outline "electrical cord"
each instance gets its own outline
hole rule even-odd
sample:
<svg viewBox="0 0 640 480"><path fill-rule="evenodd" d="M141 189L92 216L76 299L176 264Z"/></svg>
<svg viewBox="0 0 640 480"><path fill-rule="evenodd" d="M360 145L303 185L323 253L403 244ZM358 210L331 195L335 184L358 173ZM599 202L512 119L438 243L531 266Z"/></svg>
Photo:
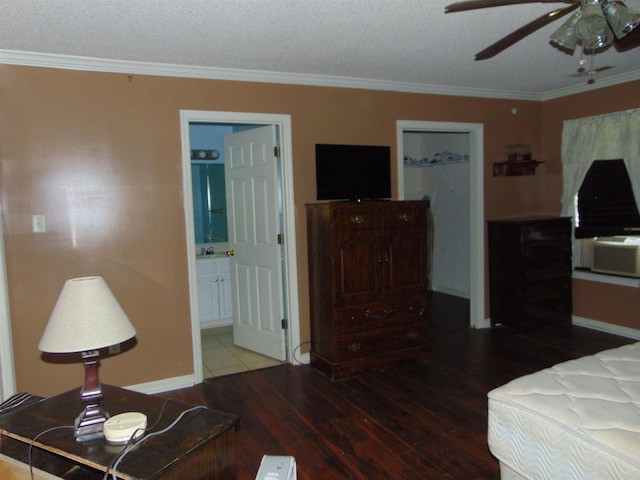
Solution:
<svg viewBox="0 0 640 480"><path fill-rule="evenodd" d="M38 402L43 400L42 398L25 392L20 392L13 395L0 404L0 414L6 413L23 406L33 403Z"/></svg>
<svg viewBox="0 0 640 480"><path fill-rule="evenodd" d="M188 413L201 409L205 409L208 407L200 405L193 407L183 411L172 423L163 429L156 432L152 432L145 435L138 440L135 440L136 435L140 430L149 431L156 427L163 415L166 405L172 399L166 399L162 406L161 410L156 421L152 426L145 429L138 429L134 431L121 452L115 457L107 468L103 477L103 480L108 480L109 471L111 471L112 480L117 480L116 472L119 465L126 455L133 450L144 443L148 439L165 433L170 430Z"/></svg>
<svg viewBox="0 0 640 480"><path fill-rule="evenodd" d="M183 411L171 424L161 430L149 433L136 441L136 434L141 430L147 432L152 430L157 427L161 420L167 405L171 399L169 398L163 402L155 422L149 427L136 429L131 435L118 455L112 459L104 473L103 480L108 480L110 471L112 480L118 480L116 474L118 466L122 460L126 455L149 439L167 432L177 425L180 420L188 413L198 410L208 408L203 405L198 405ZM67 429L74 430L76 426L70 425L64 425L50 428L37 434L29 444L29 472L31 480L35 480L32 457L33 448L37 440L45 434L58 430Z"/></svg>
<svg viewBox="0 0 640 480"><path fill-rule="evenodd" d="M296 357L296 352L298 352L304 344L305 345L312 343L309 340L298 345L292 352L292 356L295 362L299 363L297 364L302 364L302 361L297 358Z"/></svg>
<svg viewBox="0 0 640 480"><path fill-rule="evenodd" d="M165 399L163 403L155 421L152 425L144 429L139 428L135 430L127 441L124 445L120 453L112 459L107 468L103 477L103 480L107 480L109 473L114 467L115 462L119 459L120 456L124 456L125 452L130 445L134 442L137 434L140 430L147 431L154 429L157 425L162 417L166 406L170 399Z"/></svg>
<svg viewBox="0 0 640 480"><path fill-rule="evenodd" d="M31 480L34 480L34 473L32 461L32 452L35 442L42 436L49 432L61 429L72 429L76 428L72 425L67 425L65 426L59 426L50 428L41 432L34 437L29 446L28 455L28 460L30 475Z"/></svg>
<svg viewBox="0 0 640 480"><path fill-rule="evenodd" d="M136 440L136 434L141 430L147 432L156 428L163 416L166 406L171 399L169 398L164 401L156 419L152 426L142 429L136 429L132 434L125 444L121 452L112 459L103 476L103 480L108 480L109 476L109 472L111 472L112 480L117 480L116 472L119 464L128 453L144 443L148 439L165 433L170 430L188 413L201 409L205 409L208 407L200 405L193 407L183 411L172 423L163 429L156 432L151 432ZM28 461L31 480L35 480L33 463L32 462L32 452L37 440L44 435L53 431L63 429L75 429L75 425L66 425L49 428L37 434L32 440L29 445L28 456Z"/></svg>

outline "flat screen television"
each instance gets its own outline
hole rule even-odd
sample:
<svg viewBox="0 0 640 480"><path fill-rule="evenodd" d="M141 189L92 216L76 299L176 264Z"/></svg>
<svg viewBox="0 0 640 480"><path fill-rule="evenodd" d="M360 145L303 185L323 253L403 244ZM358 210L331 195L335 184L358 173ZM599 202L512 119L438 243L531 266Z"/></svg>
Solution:
<svg viewBox="0 0 640 480"><path fill-rule="evenodd" d="M359 201L391 198L391 159L390 146L354 145L316 144L316 180L317 200L340 200Z"/></svg>

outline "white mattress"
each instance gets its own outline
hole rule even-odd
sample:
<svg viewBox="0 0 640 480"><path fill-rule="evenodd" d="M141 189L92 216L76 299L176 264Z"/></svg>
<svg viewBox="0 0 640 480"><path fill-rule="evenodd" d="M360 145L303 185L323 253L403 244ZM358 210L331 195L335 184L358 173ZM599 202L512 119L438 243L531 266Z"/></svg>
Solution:
<svg viewBox="0 0 640 480"><path fill-rule="evenodd" d="M616 479L640 479L640 342L567 362L520 378L489 392L488 441L490 450L502 464L527 479Z"/></svg>

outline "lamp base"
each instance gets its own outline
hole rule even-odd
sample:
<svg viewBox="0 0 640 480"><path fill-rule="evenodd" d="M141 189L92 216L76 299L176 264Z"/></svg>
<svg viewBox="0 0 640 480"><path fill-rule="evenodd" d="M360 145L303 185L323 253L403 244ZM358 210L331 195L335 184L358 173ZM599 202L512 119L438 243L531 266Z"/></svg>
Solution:
<svg viewBox="0 0 640 480"><path fill-rule="evenodd" d="M77 442L82 442L98 438L103 438L103 424L110 416L99 406L103 396L98 374L98 370L99 350L93 350L91 351L83 352L82 356L85 368L85 375L84 384L81 391L81 401L85 407L83 411L77 418L75 422L75 438Z"/></svg>
<svg viewBox="0 0 640 480"><path fill-rule="evenodd" d="M76 418L75 423L74 435L76 442L82 442L104 437L103 428L104 423L109 417L108 413L96 405L88 405L82 413Z"/></svg>

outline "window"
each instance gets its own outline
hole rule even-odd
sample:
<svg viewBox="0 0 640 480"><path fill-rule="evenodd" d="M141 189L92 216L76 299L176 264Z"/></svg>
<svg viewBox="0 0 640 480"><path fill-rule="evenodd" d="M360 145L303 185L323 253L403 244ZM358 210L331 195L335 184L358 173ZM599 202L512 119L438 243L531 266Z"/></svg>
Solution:
<svg viewBox="0 0 640 480"><path fill-rule="evenodd" d="M578 191L577 200L577 210L575 234L576 238L589 238L597 236L604 236L629 234L629 228L640 229L640 215L635 200L628 172L623 160L595 160L590 167Z"/></svg>

